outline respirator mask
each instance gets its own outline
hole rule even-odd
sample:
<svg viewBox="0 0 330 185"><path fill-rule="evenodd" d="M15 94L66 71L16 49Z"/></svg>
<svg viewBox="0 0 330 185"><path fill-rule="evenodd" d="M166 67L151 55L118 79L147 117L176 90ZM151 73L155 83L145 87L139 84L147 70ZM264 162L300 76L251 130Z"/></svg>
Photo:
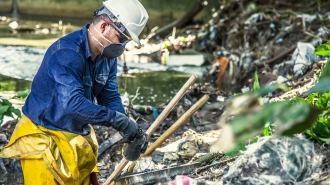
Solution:
<svg viewBox="0 0 330 185"><path fill-rule="evenodd" d="M93 24L92 25L93 27L99 35L101 35L108 43L109 41L109 45L105 46L97 39L96 39L88 29L88 31L95 41L96 40L103 48L103 50L101 52L101 56L102 56L108 59L113 59L121 55L124 51L126 44L127 43L119 43L117 44L112 42L106 38L97 30Z"/></svg>

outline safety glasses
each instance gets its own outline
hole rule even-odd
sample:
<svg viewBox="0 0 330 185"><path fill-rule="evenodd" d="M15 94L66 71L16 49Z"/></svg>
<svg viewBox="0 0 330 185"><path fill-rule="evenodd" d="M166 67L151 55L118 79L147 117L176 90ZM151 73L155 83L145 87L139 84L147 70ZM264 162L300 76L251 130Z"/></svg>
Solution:
<svg viewBox="0 0 330 185"><path fill-rule="evenodd" d="M102 17L100 17L100 18L112 27L117 31L120 33L120 37L119 39L120 43L126 43L131 40L131 37L130 37L128 32L126 28L121 24L123 23L117 22L110 22Z"/></svg>

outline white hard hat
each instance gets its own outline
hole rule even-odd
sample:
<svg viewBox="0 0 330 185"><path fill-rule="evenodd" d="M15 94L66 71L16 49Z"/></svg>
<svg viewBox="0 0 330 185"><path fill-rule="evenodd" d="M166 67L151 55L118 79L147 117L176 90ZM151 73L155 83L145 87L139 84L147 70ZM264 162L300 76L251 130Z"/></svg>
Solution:
<svg viewBox="0 0 330 185"><path fill-rule="evenodd" d="M105 8L98 12L95 13L98 15L102 14L106 14L109 16L112 21L119 22L126 28L133 41L139 45L140 45L140 41L138 37L144 28L147 22L149 17L148 14L142 4L137 0L107 0L103 2L103 4Z"/></svg>

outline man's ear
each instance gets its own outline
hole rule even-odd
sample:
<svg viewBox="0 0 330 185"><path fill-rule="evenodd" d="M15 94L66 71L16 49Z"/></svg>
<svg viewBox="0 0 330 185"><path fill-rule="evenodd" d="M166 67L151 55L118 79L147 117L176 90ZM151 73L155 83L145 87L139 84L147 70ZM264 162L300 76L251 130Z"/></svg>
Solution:
<svg viewBox="0 0 330 185"><path fill-rule="evenodd" d="M104 33L106 28L108 25L107 23L106 25L106 23L102 21L100 24L100 32L103 33Z"/></svg>

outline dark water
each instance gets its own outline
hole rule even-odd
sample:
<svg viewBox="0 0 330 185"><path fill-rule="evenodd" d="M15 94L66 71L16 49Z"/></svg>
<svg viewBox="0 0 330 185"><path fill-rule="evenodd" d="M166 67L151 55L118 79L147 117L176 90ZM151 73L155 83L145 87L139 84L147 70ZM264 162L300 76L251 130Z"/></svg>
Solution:
<svg viewBox="0 0 330 185"><path fill-rule="evenodd" d="M190 76L186 74L173 71L160 71L158 72L148 72L133 74L136 77L134 78L119 77L118 81L121 88L121 92L125 92L123 88L126 86L126 92L130 95L128 99L133 99L137 93L141 94L131 103L139 105L158 105L165 102L170 101L174 97Z"/></svg>
<svg viewBox="0 0 330 185"><path fill-rule="evenodd" d="M127 77L123 76L119 76L118 79L119 90L122 95L126 91L129 95L129 99L132 99L137 93L139 94L132 104L151 105L158 105L172 99L188 79L191 75L173 71L163 71L155 72L147 72L131 74ZM31 84L31 80L26 80L0 75L0 91L23 91L30 88Z"/></svg>

